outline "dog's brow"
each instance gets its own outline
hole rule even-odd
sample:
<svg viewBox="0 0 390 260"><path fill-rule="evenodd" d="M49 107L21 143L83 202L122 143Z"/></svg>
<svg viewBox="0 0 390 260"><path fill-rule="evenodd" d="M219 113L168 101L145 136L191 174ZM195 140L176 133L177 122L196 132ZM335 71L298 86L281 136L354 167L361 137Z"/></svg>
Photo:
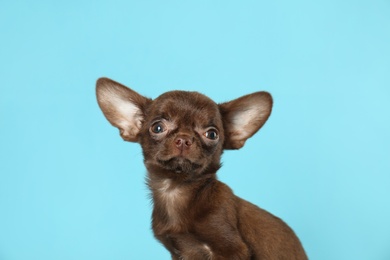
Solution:
<svg viewBox="0 0 390 260"><path fill-rule="evenodd" d="M163 113L160 114L154 117L152 121L156 121L164 119L165 120L169 121L170 119L170 118L167 114Z"/></svg>
<svg viewBox="0 0 390 260"><path fill-rule="evenodd" d="M216 120L212 120L210 121L202 127L206 128L213 127L218 129L217 125L215 121Z"/></svg>

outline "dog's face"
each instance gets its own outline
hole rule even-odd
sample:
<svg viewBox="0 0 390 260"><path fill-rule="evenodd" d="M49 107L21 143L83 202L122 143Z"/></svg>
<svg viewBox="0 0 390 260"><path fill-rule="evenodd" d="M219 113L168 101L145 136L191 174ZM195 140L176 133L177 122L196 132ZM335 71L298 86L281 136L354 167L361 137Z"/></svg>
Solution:
<svg viewBox="0 0 390 260"><path fill-rule="evenodd" d="M219 105L207 97L196 92L174 91L165 93L153 100L144 97L126 87L106 78L102 78L97 81L97 96L99 104L106 118L115 126L119 128L122 138L127 141L139 142L143 149L145 164L149 171L163 173L184 178L195 178L210 173L215 173L220 166L220 159L223 149L238 149L242 147L247 139L257 132L270 115L272 104L272 97L267 92L259 92Z"/></svg>
<svg viewBox="0 0 390 260"><path fill-rule="evenodd" d="M206 169L215 172L219 167L219 158L222 152L222 148L224 141L224 133L223 122L220 114L218 105L205 96L195 92L174 91L165 93L153 101L146 111L144 121L139 136L139 141L142 145L146 166L152 166L159 167L170 172L189 174L199 174L205 172Z"/></svg>

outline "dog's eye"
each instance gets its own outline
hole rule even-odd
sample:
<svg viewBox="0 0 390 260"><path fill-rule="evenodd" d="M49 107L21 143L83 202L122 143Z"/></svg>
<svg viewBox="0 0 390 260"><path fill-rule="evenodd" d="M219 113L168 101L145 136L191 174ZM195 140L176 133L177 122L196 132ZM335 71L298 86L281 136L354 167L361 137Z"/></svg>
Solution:
<svg viewBox="0 0 390 260"><path fill-rule="evenodd" d="M151 131L152 132L157 134L161 133L165 131L165 125L161 122L157 122L153 124L150 129Z"/></svg>
<svg viewBox="0 0 390 260"><path fill-rule="evenodd" d="M210 129L204 133L204 136L209 139L214 140L216 140L218 138L218 134L216 130L214 129Z"/></svg>

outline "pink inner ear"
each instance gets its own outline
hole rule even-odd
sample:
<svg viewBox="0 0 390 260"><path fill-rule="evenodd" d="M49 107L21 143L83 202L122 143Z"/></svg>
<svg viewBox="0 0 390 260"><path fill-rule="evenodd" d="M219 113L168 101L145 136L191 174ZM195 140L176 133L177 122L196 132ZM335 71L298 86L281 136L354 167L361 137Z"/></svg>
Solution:
<svg viewBox="0 0 390 260"><path fill-rule="evenodd" d="M250 137L259 130L260 127L264 124L268 117L270 112L266 106L262 106L258 104L252 105L245 110L238 111L231 115L231 119L230 132L235 140L245 140Z"/></svg>

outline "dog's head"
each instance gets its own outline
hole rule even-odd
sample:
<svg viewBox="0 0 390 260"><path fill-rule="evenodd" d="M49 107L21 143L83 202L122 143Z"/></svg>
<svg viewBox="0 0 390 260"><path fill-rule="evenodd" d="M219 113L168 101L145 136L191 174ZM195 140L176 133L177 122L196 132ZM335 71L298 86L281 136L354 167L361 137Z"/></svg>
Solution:
<svg viewBox="0 0 390 260"><path fill-rule="evenodd" d="M185 178L192 178L209 173L214 173L220 168L220 159L223 149L239 149L244 145L245 141L258 131L266 121L271 113L272 103L272 97L266 92L258 92L244 96L229 102L217 104L207 97L197 92L173 91L165 93L153 100L142 96L134 91L116 82L106 78L102 78L97 81L97 97L99 105L108 121L120 130L120 134L124 140L132 142L139 142L143 150L145 164L149 171L168 174L175 176L181 176Z"/></svg>

